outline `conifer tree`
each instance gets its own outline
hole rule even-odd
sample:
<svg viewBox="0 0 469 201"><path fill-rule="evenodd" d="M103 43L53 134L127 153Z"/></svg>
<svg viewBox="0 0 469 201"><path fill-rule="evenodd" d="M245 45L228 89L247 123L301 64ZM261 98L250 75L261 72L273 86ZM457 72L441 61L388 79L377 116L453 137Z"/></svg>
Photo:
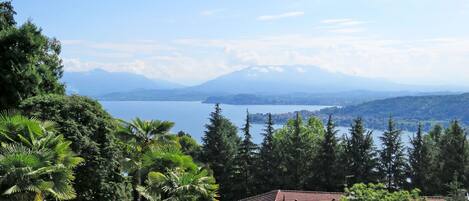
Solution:
<svg viewBox="0 0 469 201"><path fill-rule="evenodd" d="M465 171L465 166L467 155L465 146L467 146L466 135L464 129L460 126L458 121L453 121L450 126L445 133L441 138L440 145L440 151L438 159L441 165L440 168L440 181L443 185L443 193L446 193L450 190L448 186L452 180L456 180L462 183L466 183L466 178L464 177Z"/></svg>
<svg viewBox="0 0 469 201"><path fill-rule="evenodd" d="M335 125L332 119L332 115L329 115L327 123L324 137L320 143L318 152L315 158L315 162L316 170L314 173L315 175L315 179L320 190L327 191L336 191L341 189L340 185L343 181L339 181L339 176L341 171L338 167L338 158L337 156L338 152L337 137L336 137L338 130L336 130Z"/></svg>
<svg viewBox="0 0 469 201"><path fill-rule="evenodd" d="M202 159L213 171L216 181L220 186L220 194L221 200L233 200L233 193L231 192L232 184L232 179L233 163L236 156L240 140L237 134L237 128L227 119L221 114L221 109L218 103L215 106L215 111L211 113L209 121L211 122L206 125L206 130L203 138Z"/></svg>
<svg viewBox="0 0 469 201"><path fill-rule="evenodd" d="M274 130L272 116L269 112L267 118L265 125L264 132L263 134L264 138L260 148L258 160L257 165L258 168L256 172L256 176L257 188L256 190L258 194L266 192L277 188L275 180L276 176L275 172L277 167L276 158L274 154Z"/></svg>
<svg viewBox="0 0 469 201"><path fill-rule="evenodd" d="M305 125L303 122L301 116L297 113L295 118L290 120L283 128L277 130L275 134L274 142L275 156L279 162L276 181L278 182L280 188L284 189L305 190L314 190L313 186L312 177L315 170L313 164L314 157L317 151L317 146L321 138L324 134L324 127L321 120L313 117L309 119Z"/></svg>
<svg viewBox="0 0 469 201"><path fill-rule="evenodd" d="M235 192L235 198L240 199L248 197L255 194L255 189L254 177L255 169L255 162L257 155L257 145L252 142L252 136L250 132L251 123L250 122L249 112L247 110L246 119L246 123L242 129L244 136L243 141L241 142L235 162L234 183L234 188L231 190Z"/></svg>
<svg viewBox="0 0 469 201"><path fill-rule="evenodd" d="M409 149L409 175L411 180L412 188L418 188L425 194L430 193L427 186L430 181L430 177L432 173L431 168L431 163L432 159L430 153L430 148L428 143L424 139L425 135L423 133L422 128L422 124L419 123L417 131L415 135L411 138L410 143L411 147Z"/></svg>
<svg viewBox="0 0 469 201"><path fill-rule="evenodd" d="M380 138L382 145L382 150L380 150L380 172L382 176L382 179L386 186L390 190L395 190L400 188L404 186L406 181L405 170L406 172L406 164L404 150L404 146L401 139L401 131L397 129L395 123L392 118L389 118L387 130L383 134Z"/></svg>
<svg viewBox="0 0 469 201"><path fill-rule="evenodd" d="M377 166L376 153L375 148L373 144L372 131L367 130L364 125L362 118L358 117L359 118L354 119L350 130L350 135L345 137L345 152L344 150L346 168L347 184L364 183L370 183L376 181L376 172L375 170Z"/></svg>

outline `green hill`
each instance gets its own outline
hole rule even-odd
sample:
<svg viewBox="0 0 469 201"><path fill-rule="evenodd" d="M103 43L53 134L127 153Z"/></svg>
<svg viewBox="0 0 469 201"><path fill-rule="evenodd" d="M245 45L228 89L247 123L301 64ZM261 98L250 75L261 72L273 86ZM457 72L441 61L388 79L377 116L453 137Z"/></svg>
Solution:
<svg viewBox="0 0 469 201"><path fill-rule="evenodd" d="M446 124L453 120L458 120L467 125L469 124L469 93L464 94L454 95L411 96L399 97L372 101L356 105L348 106L340 108L336 107L328 108L318 111L299 111L305 117L314 115L325 119L329 114L333 114L337 122L341 126L349 126L353 118L362 117L370 128L381 129L385 127L386 121L382 121L392 116L402 128L408 130L414 130L418 122L422 122L426 129L437 123L442 124ZM287 113L283 114L274 114L274 120L278 123L283 123L288 119L293 117L295 113ZM252 117L255 122L261 122L265 119L265 114L254 114Z"/></svg>

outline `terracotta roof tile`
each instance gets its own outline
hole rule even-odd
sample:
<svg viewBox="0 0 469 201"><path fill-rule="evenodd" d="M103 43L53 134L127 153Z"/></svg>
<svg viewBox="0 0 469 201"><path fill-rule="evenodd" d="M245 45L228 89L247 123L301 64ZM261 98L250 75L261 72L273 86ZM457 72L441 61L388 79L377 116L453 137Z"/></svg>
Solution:
<svg viewBox="0 0 469 201"><path fill-rule="evenodd" d="M327 192L305 191L281 190L276 190L265 193L239 200L242 201L331 201L336 200L334 201L339 201L343 193L337 192ZM426 197L426 201L445 201L444 197Z"/></svg>
<svg viewBox="0 0 469 201"><path fill-rule="evenodd" d="M334 201L332 200L338 201L343 194L342 193L328 192L303 191L280 190L275 190L262 194L243 199L240 201Z"/></svg>

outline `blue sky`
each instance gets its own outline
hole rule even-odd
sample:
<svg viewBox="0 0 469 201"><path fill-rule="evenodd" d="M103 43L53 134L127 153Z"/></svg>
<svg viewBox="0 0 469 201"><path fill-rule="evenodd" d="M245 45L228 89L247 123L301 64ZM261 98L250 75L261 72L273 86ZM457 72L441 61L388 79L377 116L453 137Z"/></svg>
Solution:
<svg viewBox="0 0 469 201"><path fill-rule="evenodd" d="M252 65L288 65L301 64L314 65L331 71L385 79L408 84L420 83L438 85L469 85L469 0L268 0L205 1L123 0L75 1L45 0L41 1L27 0L14 0L13 4L18 14L16 19L21 23L29 18L41 27L46 35L58 38L63 44L63 57L66 71L84 71L100 68L110 71L121 71L141 74L154 79L164 79L186 84L195 84Z"/></svg>

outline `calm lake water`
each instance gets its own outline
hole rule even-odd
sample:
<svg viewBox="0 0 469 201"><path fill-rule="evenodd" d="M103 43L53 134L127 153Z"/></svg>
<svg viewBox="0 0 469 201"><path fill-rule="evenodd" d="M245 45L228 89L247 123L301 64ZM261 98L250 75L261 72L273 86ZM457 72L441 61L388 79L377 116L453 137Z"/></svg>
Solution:
<svg viewBox="0 0 469 201"><path fill-rule="evenodd" d="M171 131L175 133L182 130L190 134L200 142L205 130L205 124L207 124L210 113L214 110L214 104L205 104L200 102L188 101L100 101L104 108L115 117L126 120L130 120L136 117L144 119L151 119L166 120L175 122L175 126ZM227 105L221 104L222 112L224 116L228 118L239 128L243 126L246 116L246 109L251 113L283 113L304 110L314 111L331 106L305 105ZM254 142L259 144L262 140L262 131L265 125L259 124L253 124L251 130ZM379 137L384 132L379 130L373 130L374 143L379 146ZM338 127L338 136L348 133L349 127ZM409 138L412 134L408 132L403 132L402 139L407 145ZM276 128L280 128L283 125L275 125Z"/></svg>
<svg viewBox="0 0 469 201"><path fill-rule="evenodd" d="M210 113L214 110L214 104L204 104L200 102L186 101L100 101L104 108L115 117L126 120L130 120L136 117L147 119L169 120L175 122L175 126L172 131L175 132L182 130L189 133L195 138L200 141L205 129L205 124L207 124ZM225 105L221 105L223 115L230 119L239 128L243 126L246 116L246 109L251 113L282 113L303 110L318 110L329 106L305 105ZM261 133L264 125L259 124L254 124L251 129L253 134L253 140L257 143L262 141ZM279 127L280 125L275 126Z"/></svg>

